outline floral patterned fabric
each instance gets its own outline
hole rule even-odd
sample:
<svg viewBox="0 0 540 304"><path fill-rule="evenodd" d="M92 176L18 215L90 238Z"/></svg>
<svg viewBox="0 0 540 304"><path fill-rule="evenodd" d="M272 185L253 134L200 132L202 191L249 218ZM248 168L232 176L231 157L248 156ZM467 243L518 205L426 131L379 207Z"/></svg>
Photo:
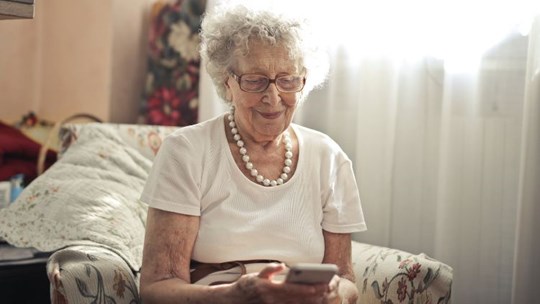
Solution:
<svg viewBox="0 0 540 304"><path fill-rule="evenodd" d="M70 245L88 245L101 246L113 250L127 262L134 271L140 268L147 208L146 204L139 201L139 197L148 175L155 154L161 143L161 139L175 128L145 126L140 128L128 125L97 124L69 125L62 129L63 143L63 151L59 160L48 170L28 185L15 202L8 207L0 210L0 235L11 244L20 247L33 247L43 251L54 251Z"/></svg>
<svg viewBox="0 0 540 304"><path fill-rule="evenodd" d="M97 303L134 304L141 303L138 290L138 278L121 258L112 252L103 248L87 246L74 246L55 252L49 259L47 266L47 274L49 279L51 291L51 303L58 304L79 303Z"/></svg>
<svg viewBox="0 0 540 304"><path fill-rule="evenodd" d="M452 268L423 254L415 255L399 250L365 244L353 241L352 246L353 265L359 292L358 304L377 304L404 303L425 304L450 303L450 299L452 283ZM57 252L51 256L47 265L48 276L51 283L51 300L52 304L83 303L140 303L138 292L139 275L131 271L124 261L109 250L103 248L83 246L74 246Z"/></svg>
<svg viewBox="0 0 540 304"><path fill-rule="evenodd" d="M380 304L403 303L433 304L438 303L450 303L453 274L452 268L447 265L429 257L424 254L416 255L399 250L353 242L353 265L357 280L356 284L360 295L358 303L376 303Z"/></svg>
<svg viewBox="0 0 540 304"><path fill-rule="evenodd" d="M136 150L149 160L153 160L164 138L178 128L176 127L144 125L124 124L109 124L92 123L90 124L67 124L63 126L59 133L60 143L59 159L63 155L70 146L77 141L80 136L82 130L87 128L96 129L103 129L113 133L121 139L124 144Z"/></svg>
<svg viewBox="0 0 540 304"><path fill-rule="evenodd" d="M149 47L148 70L143 96L142 121L147 124L157 125L178 126L190 125L196 123L198 118L198 92L200 59L198 50L200 41L198 33L200 28L201 16L204 12L206 0L178 0L173 2L158 1L153 6L149 39Z"/></svg>

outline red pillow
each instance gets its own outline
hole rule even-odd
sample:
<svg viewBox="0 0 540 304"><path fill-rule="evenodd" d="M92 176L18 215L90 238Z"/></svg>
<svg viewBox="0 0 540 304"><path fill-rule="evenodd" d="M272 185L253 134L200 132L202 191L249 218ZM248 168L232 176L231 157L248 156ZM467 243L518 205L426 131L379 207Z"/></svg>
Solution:
<svg viewBox="0 0 540 304"><path fill-rule="evenodd" d="M20 173L25 174L25 183L27 184L37 176L37 162L39 155L41 145L26 136L19 130L13 127L0 122L0 181L9 180L11 176ZM47 168L55 162L57 158L56 152L48 149L45 162L45 168Z"/></svg>

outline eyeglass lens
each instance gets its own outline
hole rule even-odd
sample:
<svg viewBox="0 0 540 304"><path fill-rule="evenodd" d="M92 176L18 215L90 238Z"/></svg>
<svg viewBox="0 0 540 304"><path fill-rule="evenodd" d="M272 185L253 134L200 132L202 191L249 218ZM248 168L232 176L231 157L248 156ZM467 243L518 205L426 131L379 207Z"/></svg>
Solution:
<svg viewBox="0 0 540 304"><path fill-rule="evenodd" d="M304 84L304 78L299 76L293 75L288 75L280 76L274 79L271 79L263 75L255 74L244 74L239 77L240 88L245 91L252 92L261 92L267 89L270 83L275 83L279 91L286 92L298 92L303 88Z"/></svg>

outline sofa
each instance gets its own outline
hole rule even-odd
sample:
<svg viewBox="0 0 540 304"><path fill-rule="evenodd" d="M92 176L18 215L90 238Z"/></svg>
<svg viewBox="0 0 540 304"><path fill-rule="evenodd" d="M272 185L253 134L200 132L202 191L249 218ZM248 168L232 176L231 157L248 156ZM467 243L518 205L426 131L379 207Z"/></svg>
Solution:
<svg viewBox="0 0 540 304"><path fill-rule="evenodd" d="M0 236L14 246L35 248L52 253L47 263L46 269L50 284L50 298L52 303L140 303L138 288L147 206L138 199L154 157L158 150L164 137L174 131L175 127L101 123L65 124L60 130L59 158L57 162L25 188L15 203L0 211ZM422 253L414 254L399 250L352 241L353 264L359 295L358 303L450 303L452 286L453 272L451 267Z"/></svg>

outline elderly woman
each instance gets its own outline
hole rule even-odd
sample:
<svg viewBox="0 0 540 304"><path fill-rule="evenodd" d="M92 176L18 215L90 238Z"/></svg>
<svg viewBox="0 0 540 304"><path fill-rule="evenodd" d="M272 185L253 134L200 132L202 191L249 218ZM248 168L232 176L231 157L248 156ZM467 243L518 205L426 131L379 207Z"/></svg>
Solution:
<svg viewBox="0 0 540 304"><path fill-rule="evenodd" d="M205 16L202 26L202 56L207 60L207 68L221 98L232 107L230 112L196 125L180 129L166 138L160 149L140 200L149 204L140 287L143 303L355 303L357 295L351 261L351 233L366 230L351 161L334 141L324 134L292 123L295 112L310 90L324 81L326 70L321 49L317 48L304 22L268 11L248 9L242 6L220 8ZM287 266L299 262L336 264L340 271L329 284L302 285L276 280L276 275L287 270Z"/></svg>

